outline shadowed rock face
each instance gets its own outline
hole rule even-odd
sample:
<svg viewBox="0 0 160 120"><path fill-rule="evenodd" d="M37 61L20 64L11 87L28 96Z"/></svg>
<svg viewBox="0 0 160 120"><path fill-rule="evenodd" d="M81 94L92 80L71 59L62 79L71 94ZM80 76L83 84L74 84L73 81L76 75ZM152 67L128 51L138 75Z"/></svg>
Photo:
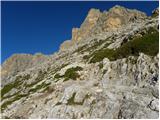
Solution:
<svg viewBox="0 0 160 120"><path fill-rule="evenodd" d="M15 72L16 73L25 69L28 67L31 67L31 65L30 65L32 61L31 60L33 57L33 55L29 54L20 54L22 55L18 54L16 54L12 56L3 63L2 68L2 76L11 72Z"/></svg>
<svg viewBox="0 0 160 120"><path fill-rule="evenodd" d="M12 75L16 75L18 72L22 72L26 70L27 69L31 68L37 65L42 63L46 60L47 60L48 57L42 54L30 55L32 54L14 54L14 55L7 59L2 65L1 75L2 79L4 79L8 76ZM3 84L4 83L7 81L2 81L2 86Z"/></svg>
<svg viewBox="0 0 160 120"><path fill-rule="evenodd" d="M133 22L137 20L142 20L146 18L147 17L145 14L145 13L135 10L131 10L120 6L116 5L107 12L100 12L100 10L96 9L91 9L88 13L87 17L86 18L80 27L81 28L73 28L72 31L72 37L71 41L68 41L61 44L60 50L62 51L69 48L68 47L68 46L76 44L79 42L83 41L84 38L91 35L96 33L105 32L113 30L117 30L119 28L123 25L125 25L131 22Z"/></svg>
<svg viewBox="0 0 160 120"><path fill-rule="evenodd" d="M1 101L2 118L52 118L86 119L95 118L116 119L143 119L151 119L159 117L159 43L159 26L158 11L153 12L152 16L148 17L143 13L136 10L130 10L120 6L115 6L108 11L102 13L96 9L91 9L80 28L73 28L72 33L72 40L68 40L61 44L61 50L60 51L49 56L40 54L33 55L27 54L17 54L12 56L2 64L2 78Z"/></svg>

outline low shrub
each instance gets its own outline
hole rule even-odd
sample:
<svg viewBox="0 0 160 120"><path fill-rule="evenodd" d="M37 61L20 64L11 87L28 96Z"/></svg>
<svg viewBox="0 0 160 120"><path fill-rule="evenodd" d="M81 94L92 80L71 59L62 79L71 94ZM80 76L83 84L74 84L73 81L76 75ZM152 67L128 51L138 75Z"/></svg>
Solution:
<svg viewBox="0 0 160 120"><path fill-rule="evenodd" d="M20 80L24 77L20 76L17 76L14 82L9 83L2 88L1 91L1 97L2 99L4 95L14 88L16 88L20 86L23 81Z"/></svg>
<svg viewBox="0 0 160 120"><path fill-rule="evenodd" d="M15 97L10 100L9 100L5 102L1 105L1 111L2 111L7 108L7 106L12 104L14 102L24 97L28 96L28 94L17 94Z"/></svg>
<svg viewBox="0 0 160 120"><path fill-rule="evenodd" d="M141 37L136 37L129 41L130 42L125 43L120 47L115 50L111 49L107 49L107 48L96 51L89 56L93 58L91 58L90 63L100 62L101 61L105 58L107 58L111 60L111 61L128 57L129 56L138 56L140 52L141 52L148 55L153 56L157 55L157 54L159 51L159 32L153 28L150 28L147 32L146 34Z"/></svg>
<svg viewBox="0 0 160 120"><path fill-rule="evenodd" d="M75 80L79 77L79 74L75 71L80 71L84 69L78 66L76 67L74 69L74 67L67 69L64 75L59 75L58 73L53 77L57 79L64 77L65 78L64 81L66 81L70 79Z"/></svg>
<svg viewBox="0 0 160 120"><path fill-rule="evenodd" d="M80 71L84 69L78 66L74 68L71 68L67 69L64 75L65 79L65 81L70 79L75 80L79 77L79 74L75 71Z"/></svg>

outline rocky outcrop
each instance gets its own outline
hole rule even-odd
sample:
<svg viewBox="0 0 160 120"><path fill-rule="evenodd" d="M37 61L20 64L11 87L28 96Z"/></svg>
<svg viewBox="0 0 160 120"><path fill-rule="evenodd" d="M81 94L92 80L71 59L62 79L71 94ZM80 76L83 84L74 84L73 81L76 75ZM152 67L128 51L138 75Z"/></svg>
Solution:
<svg viewBox="0 0 160 120"><path fill-rule="evenodd" d="M77 36L72 39L72 40L76 42L83 39L89 35L91 30L92 30L97 23L98 19L100 18L102 13L97 9L91 9L88 13L87 17L86 18L79 29L76 29L76 30L75 34L71 34L75 36Z"/></svg>
<svg viewBox="0 0 160 120"><path fill-rule="evenodd" d="M2 118L49 118L53 119L66 118L74 119L78 118L89 119L103 118L108 119L150 119L159 118L159 49L158 45L159 41L159 23L158 16L148 17L143 13L135 10L131 10L118 6L116 6L107 12L100 13L100 11L95 9L90 10L89 14L80 28L74 28L72 32L72 40L65 41L61 46L61 51L49 56L39 55L14 55L5 62L2 67L2 72L7 71L6 77L2 78L3 85L1 91L1 102Z"/></svg>
<svg viewBox="0 0 160 120"><path fill-rule="evenodd" d="M61 51L65 51L65 50L70 48L70 47L74 45L72 41L71 40L67 40L63 42L60 46Z"/></svg>
<svg viewBox="0 0 160 120"><path fill-rule="evenodd" d="M152 17L155 17L159 15L159 8L157 8L153 10L152 13Z"/></svg>
<svg viewBox="0 0 160 120"><path fill-rule="evenodd" d="M2 64L1 77L3 80L1 84L2 84L2 86L6 83L11 81L5 80L5 78L6 80L8 76L15 75L19 72L21 72L25 71L25 70L33 67L37 65L37 64L41 64L48 59L48 56L46 56L40 53L39 55L38 53L34 55L28 54L15 54L13 55L9 58Z"/></svg>

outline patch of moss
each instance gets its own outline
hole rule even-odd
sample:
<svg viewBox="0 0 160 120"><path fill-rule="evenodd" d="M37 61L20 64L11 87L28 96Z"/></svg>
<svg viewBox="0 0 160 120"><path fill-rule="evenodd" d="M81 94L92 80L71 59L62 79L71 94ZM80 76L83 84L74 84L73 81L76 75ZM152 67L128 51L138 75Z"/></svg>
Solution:
<svg viewBox="0 0 160 120"><path fill-rule="evenodd" d="M115 50L111 49L109 49L105 48L107 49L102 49L94 52L91 56L93 56L91 60L90 59L90 63L94 63L102 61L104 58L107 58L111 60L115 60L114 54L115 56Z"/></svg>
<svg viewBox="0 0 160 120"><path fill-rule="evenodd" d="M67 69L64 75L62 76L66 78L65 79L64 81L66 81L70 79L75 80L79 77L79 74L75 71L80 71L84 69L78 66L74 68L71 68Z"/></svg>
<svg viewBox="0 0 160 120"><path fill-rule="evenodd" d="M105 58L107 58L111 60L111 61L119 59L126 58L129 56L138 56L140 52L144 53L151 56L156 56L159 51L159 33L156 29L152 28L150 28L147 32L146 34L141 37L136 37L129 41L130 42L125 43L120 47L115 50L111 49L107 49L107 48L96 51L92 54L89 56L93 58L91 58L90 63L100 62L101 61Z"/></svg>
<svg viewBox="0 0 160 120"><path fill-rule="evenodd" d="M15 81L10 83L9 83L2 88L1 91L1 97L2 99L4 95L14 88L15 88L19 87L22 83L24 81L20 80L24 77L20 76L17 76Z"/></svg>
<svg viewBox="0 0 160 120"><path fill-rule="evenodd" d="M73 67L66 70L65 74L63 75L59 75L58 73L53 77L57 79L61 78L65 78L64 81L66 81L70 79L75 80L79 77L79 74L75 71L80 71L84 69L78 66L74 68Z"/></svg>
<svg viewBox="0 0 160 120"><path fill-rule="evenodd" d="M67 105L71 105L75 104L74 100L76 93L73 93L72 97L68 99Z"/></svg>
<svg viewBox="0 0 160 120"><path fill-rule="evenodd" d="M16 94L20 92L19 91L15 93L11 95L10 95L3 97L5 96L1 97L1 101L5 100L3 99L8 99L16 95L18 95Z"/></svg>
<svg viewBox="0 0 160 120"><path fill-rule="evenodd" d="M62 76L57 73L54 77L56 79L58 79L62 77Z"/></svg>
<svg viewBox="0 0 160 120"><path fill-rule="evenodd" d="M29 90L29 94L31 92L32 93L36 92L41 89L46 87L52 83L47 83L43 82L42 84L36 86L36 87Z"/></svg>
<svg viewBox="0 0 160 120"><path fill-rule="evenodd" d="M76 72L72 71L68 71L65 75L64 77L65 77L64 81L66 81L70 79L75 80L79 77L79 74Z"/></svg>
<svg viewBox="0 0 160 120"><path fill-rule="evenodd" d="M101 63L98 65L101 70L103 67L103 63Z"/></svg>
<svg viewBox="0 0 160 120"><path fill-rule="evenodd" d="M28 94L17 94L15 97L10 100L9 100L5 102L1 105L1 111L5 110L6 109L8 105L10 105L14 102L24 97L28 96Z"/></svg>
<svg viewBox="0 0 160 120"><path fill-rule="evenodd" d="M76 93L73 93L72 97L69 99L68 100L67 105L83 105L83 104L86 98L87 100L90 96L87 94L82 101L83 102L76 102L74 101Z"/></svg>

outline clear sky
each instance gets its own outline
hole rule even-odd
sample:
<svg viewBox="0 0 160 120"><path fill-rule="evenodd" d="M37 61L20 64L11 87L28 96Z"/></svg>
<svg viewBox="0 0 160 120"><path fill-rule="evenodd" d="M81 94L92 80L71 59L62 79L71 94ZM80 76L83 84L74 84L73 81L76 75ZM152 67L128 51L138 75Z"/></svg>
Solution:
<svg viewBox="0 0 160 120"><path fill-rule="evenodd" d="M2 53L1 58L2 62L13 54L16 53L28 53L33 54L39 52L46 54L51 54L58 50L61 43L65 40L69 40L71 37L71 31L73 27L79 27L85 18L90 8L97 8L102 11L107 10L115 5L120 5L129 8L138 9L148 14L146 15L151 15L152 10L158 7L158 2L153 1L143 2L138 1L136 2L110 2L106 1L92 2L87 1L81 2L53 2L55 1L47 2L23 2L25 1L19 2L8 2L6 1L1 3L1 35Z"/></svg>

